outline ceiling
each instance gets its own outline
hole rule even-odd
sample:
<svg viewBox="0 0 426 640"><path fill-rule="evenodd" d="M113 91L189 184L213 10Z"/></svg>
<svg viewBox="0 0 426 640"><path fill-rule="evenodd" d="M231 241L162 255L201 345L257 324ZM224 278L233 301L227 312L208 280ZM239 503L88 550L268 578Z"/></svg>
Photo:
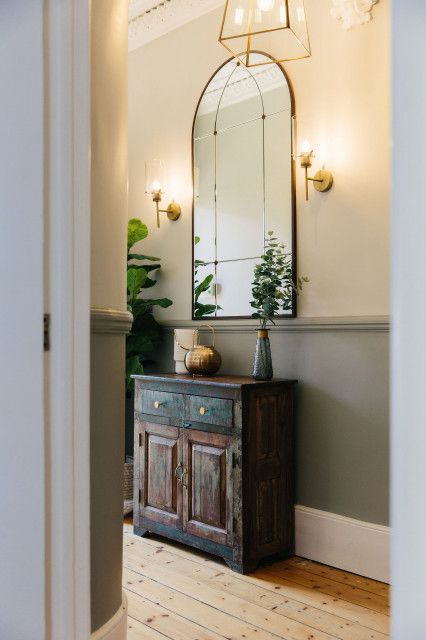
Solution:
<svg viewBox="0 0 426 640"><path fill-rule="evenodd" d="M197 18L206 13L224 5L226 0L130 0L129 5L129 52Z"/></svg>

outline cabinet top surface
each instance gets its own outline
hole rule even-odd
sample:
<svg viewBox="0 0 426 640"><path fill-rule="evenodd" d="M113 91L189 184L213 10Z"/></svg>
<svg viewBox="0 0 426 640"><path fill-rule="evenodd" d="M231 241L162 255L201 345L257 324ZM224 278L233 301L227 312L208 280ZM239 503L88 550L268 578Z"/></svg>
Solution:
<svg viewBox="0 0 426 640"><path fill-rule="evenodd" d="M148 381L174 382L183 384L218 385L233 387L242 387L247 386L251 387L269 385L293 385L297 384L297 380L278 379L273 379L269 381L261 381L255 380L251 377L247 376L230 376L226 375L210 377L194 376L187 374L158 374L154 375L136 375L132 376L135 380Z"/></svg>

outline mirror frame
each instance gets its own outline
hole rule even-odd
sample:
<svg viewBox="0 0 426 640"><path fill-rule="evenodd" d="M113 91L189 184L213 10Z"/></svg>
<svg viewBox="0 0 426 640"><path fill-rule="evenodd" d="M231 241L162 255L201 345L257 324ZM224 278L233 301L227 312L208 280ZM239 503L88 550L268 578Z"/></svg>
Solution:
<svg viewBox="0 0 426 640"><path fill-rule="evenodd" d="M195 317L194 298L195 291L194 282L194 267L195 253L194 249L195 215L195 171L194 134L197 116L201 102L210 83L220 70L235 59L235 57L230 57L214 71L205 85L197 104L193 121L191 136L192 180L192 187L193 191L192 202L192 220L191 243L192 248L191 255L191 290L192 294L191 309L192 321L204 322L208 320L211 322L237 320L254 320L251 315L247 316L204 316L201 318ZM263 51L255 51L251 52L263 55L273 61L282 73L285 79L289 90L291 106L291 123L292 128L291 141L291 183L292 205L291 217L292 219L292 262L293 280L297 282L297 237L296 214L296 184L295 129L296 116L295 113L295 98L292 84L286 71L280 63L275 62L271 56ZM282 319L293 319L297 317L297 294L293 290L292 303L292 310L291 314L281 314L275 317Z"/></svg>

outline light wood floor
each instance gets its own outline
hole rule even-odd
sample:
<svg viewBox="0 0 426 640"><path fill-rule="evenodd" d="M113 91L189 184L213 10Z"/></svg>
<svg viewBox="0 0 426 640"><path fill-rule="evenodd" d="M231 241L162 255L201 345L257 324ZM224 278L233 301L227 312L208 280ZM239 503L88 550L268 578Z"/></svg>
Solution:
<svg viewBox="0 0 426 640"><path fill-rule="evenodd" d="M123 583L128 599L129 609L128 640L217 640L221 639L292 640L383 640L389 637L389 587L384 584L298 558L261 568L248 577L235 574L220 560L159 538L140 538L133 535L131 526L126 523L124 541L124 572Z"/></svg>

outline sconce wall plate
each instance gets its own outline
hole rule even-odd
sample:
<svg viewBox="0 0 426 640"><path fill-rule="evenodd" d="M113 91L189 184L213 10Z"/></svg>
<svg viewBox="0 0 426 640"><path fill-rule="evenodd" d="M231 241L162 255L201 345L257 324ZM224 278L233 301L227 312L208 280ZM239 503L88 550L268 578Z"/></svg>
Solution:
<svg viewBox="0 0 426 640"><path fill-rule="evenodd" d="M167 216L169 220L174 221L178 220L180 217L182 212L181 207L178 203L174 202L173 202L171 203L170 203L166 211L167 212Z"/></svg>
<svg viewBox="0 0 426 640"><path fill-rule="evenodd" d="M314 188L319 192L327 192L332 188L333 184L333 177L332 173L323 169L319 171L314 175Z"/></svg>

